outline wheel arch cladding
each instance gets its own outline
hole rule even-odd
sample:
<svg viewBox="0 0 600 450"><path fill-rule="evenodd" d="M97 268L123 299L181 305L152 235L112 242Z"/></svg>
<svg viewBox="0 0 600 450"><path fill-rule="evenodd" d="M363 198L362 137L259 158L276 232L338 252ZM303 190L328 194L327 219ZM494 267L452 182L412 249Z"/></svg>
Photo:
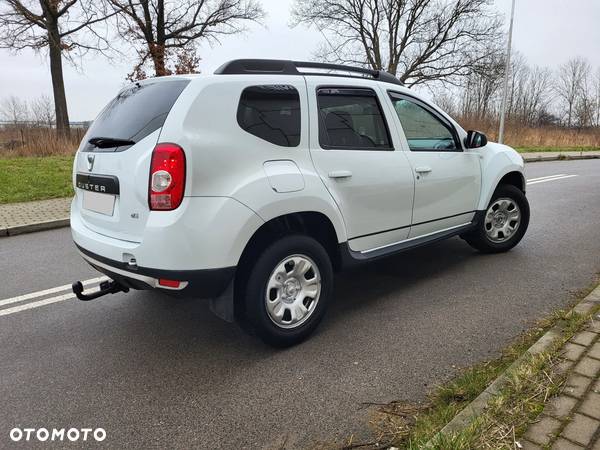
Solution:
<svg viewBox="0 0 600 450"><path fill-rule="evenodd" d="M240 258L239 266L243 266L256 257L258 253L268 245L277 239L283 236L296 233L308 235L318 241L326 250L331 260L334 269L340 268L340 256L337 235L333 224L329 218L322 212L308 211L285 214L268 220L257 229L248 242Z"/></svg>
<svg viewBox="0 0 600 450"><path fill-rule="evenodd" d="M512 171L505 174L498 182L498 186L503 184L506 185L512 185L516 187L524 193L526 192L526 182L524 176L521 172L517 171Z"/></svg>

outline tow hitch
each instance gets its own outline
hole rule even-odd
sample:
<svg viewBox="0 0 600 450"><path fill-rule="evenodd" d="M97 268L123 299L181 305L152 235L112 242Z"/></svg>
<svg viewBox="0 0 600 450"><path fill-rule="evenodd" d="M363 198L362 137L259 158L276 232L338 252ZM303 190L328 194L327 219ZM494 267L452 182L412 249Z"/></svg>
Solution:
<svg viewBox="0 0 600 450"><path fill-rule="evenodd" d="M76 295L79 300L85 301L89 301L103 296L109 294L114 294L119 292L123 292L127 293L130 289L113 280L107 280L100 283L99 290L88 294L83 294L83 284L79 281L73 283L72 286L73 293Z"/></svg>

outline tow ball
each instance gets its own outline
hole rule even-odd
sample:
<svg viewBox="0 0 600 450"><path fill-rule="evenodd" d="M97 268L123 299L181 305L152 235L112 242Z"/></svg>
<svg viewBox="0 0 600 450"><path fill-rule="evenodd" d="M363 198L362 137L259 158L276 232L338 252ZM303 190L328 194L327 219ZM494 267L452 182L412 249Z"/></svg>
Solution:
<svg viewBox="0 0 600 450"><path fill-rule="evenodd" d="M107 280L100 283L98 291L95 291L88 294L84 294L83 291L84 290L83 285L81 281L77 281L72 284L72 288L73 292L79 300L85 301L89 301L103 296L109 294L114 294L119 292L123 292L127 293L130 289L113 280Z"/></svg>

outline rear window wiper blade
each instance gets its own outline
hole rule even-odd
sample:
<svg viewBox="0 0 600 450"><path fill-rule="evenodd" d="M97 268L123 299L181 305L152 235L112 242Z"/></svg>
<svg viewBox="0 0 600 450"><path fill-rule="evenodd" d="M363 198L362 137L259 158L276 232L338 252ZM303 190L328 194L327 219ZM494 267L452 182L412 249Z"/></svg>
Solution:
<svg viewBox="0 0 600 450"><path fill-rule="evenodd" d="M132 140L106 137L95 137L88 140L88 143L96 147L101 148L109 148L122 146L133 145L136 143Z"/></svg>

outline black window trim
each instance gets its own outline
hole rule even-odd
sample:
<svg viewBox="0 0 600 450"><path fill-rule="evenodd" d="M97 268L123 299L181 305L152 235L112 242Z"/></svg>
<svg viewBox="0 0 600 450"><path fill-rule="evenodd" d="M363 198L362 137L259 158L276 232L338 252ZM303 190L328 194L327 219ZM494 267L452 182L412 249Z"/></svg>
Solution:
<svg viewBox="0 0 600 450"><path fill-rule="evenodd" d="M319 146L325 150L369 151L395 151L394 144L384 110L376 91L372 87L358 86L334 85L317 86L315 91L317 103L318 125L318 134ZM383 120L388 140L390 147L357 147L339 146L324 144L321 139L323 123L319 106L319 91L328 89L346 92L331 93L328 95L337 95L374 97L377 104Z"/></svg>
<svg viewBox="0 0 600 450"><path fill-rule="evenodd" d="M251 84L244 87L240 93L237 105L236 116L236 122L239 128L245 133L253 136L263 142L266 142L276 147L290 149L297 149L301 147L302 141L302 127L303 123L301 115L302 109L302 95L295 84L283 83L263 83L261 84ZM283 85L293 88L297 93L300 113L300 131L298 143L295 145L284 146L274 143L246 130L239 121L239 115L238 117L239 109L244 93L248 89L257 87L278 86Z"/></svg>
<svg viewBox="0 0 600 450"><path fill-rule="evenodd" d="M431 114L441 122L443 126L449 130L455 141L456 149L451 150L447 149L424 148L418 149L411 149L405 134L404 136L410 151L419 152L430 152L453 153L464 152L462 144L457 131L453 124L444 117L433 107L420 99L408 94L392 90L387 91L392 102L394 98L403 99L414 103L421 107ZM396 112L396 116L404 134L404 129L400 120Z"/></svg>

